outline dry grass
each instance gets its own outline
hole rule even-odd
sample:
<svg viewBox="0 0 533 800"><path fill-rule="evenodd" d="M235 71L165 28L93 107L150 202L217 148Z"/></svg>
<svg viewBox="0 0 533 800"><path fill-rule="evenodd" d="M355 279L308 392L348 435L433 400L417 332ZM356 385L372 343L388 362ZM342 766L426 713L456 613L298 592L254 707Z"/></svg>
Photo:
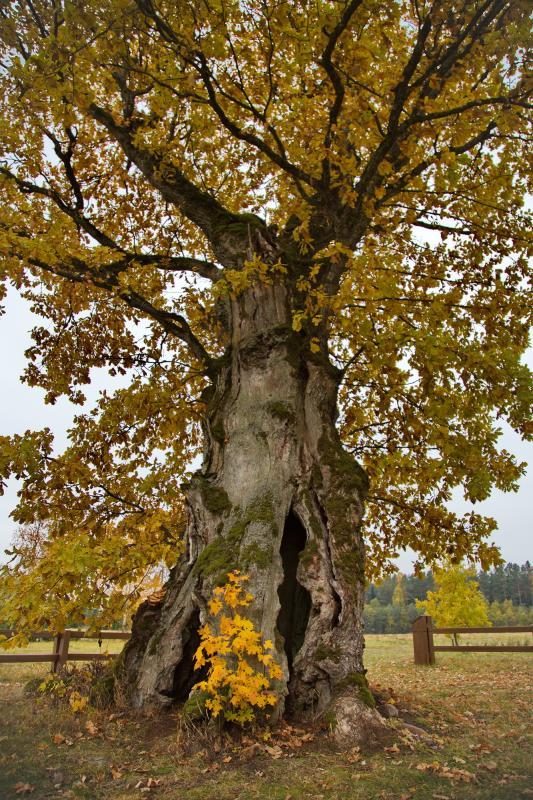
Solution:
<svg viewBox="0 0 533 800"><path fill-rule="evenodd" d="M430 738L417 738L398 732L395 746L370 753L339 753L325 734L317 734L313 741L301 742L301 732L286 729L274 734L273 740L245 750L227 743L220 753L201 744L198 752L185 756L177 744L175 716L161 718L96 712L75 716L63 708L25 697L19 681L27 675L29 666L0 665L2 720L0 724L0 797L8 799L26 796L33 798L82 798L98 800L123 800L151 796L165 800L318 800L484 800L519 800L533 797L530 760L531 733L528 726L532 658L530 654L437 654L437 666L430 668L413 666L410 636L368 636L367 659L370 683L395 701L403 717L428 731Z"/></svg>

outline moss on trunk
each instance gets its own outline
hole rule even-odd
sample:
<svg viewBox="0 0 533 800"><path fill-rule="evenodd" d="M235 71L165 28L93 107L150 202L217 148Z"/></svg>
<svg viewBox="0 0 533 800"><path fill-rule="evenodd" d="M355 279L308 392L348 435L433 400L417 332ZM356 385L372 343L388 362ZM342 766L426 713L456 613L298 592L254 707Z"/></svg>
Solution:
<svg viewBox="0 0 533 800"><path fill-rule="evenodd" d="M182 567L171 575L164 603L143 634L139 628L129 646L126 668L136 705L169 705L176 696L176 686L193 686L191 671L191 619L201 626L208 616L208 600L214 587L225 581L228 572L238 569L249 575L248 588L255 598L248 611L265 638L275 642L277 658L284 670L285 683L276 714L287 708L299 715L322 713L342 689L351 688L370 704L368 689L358 675L363 675L362 611L364 556L359 530L367 477L351 456L342 449L335 426L338 375L335 369L310 355L303 336L292 331L279 287L274 285L245 292L228 305L228 319L233 331L232 345L218 364L213 391L206 398L206 446L202 470L192 478L187 494L189 517L187 532L188 547Z"/></svg>

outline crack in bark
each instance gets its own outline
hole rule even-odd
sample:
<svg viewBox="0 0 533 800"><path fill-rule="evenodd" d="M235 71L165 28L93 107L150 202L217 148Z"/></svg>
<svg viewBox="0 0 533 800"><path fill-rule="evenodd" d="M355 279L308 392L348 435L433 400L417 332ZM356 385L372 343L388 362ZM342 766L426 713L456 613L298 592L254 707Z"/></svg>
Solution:
<svg viewBox="0 0 533 800"><path fill-rule="evenodd" d="M327 559L327 564L330 580L330 585L335 603L336 611L333 617L331 628L333 629L337 627L341 618L343 606L342 598L337 591L334 585L338 580L335 571L330 539L328 518L316 492L312 492L323 524L324 534L324 541L328 558Z"/></svg>

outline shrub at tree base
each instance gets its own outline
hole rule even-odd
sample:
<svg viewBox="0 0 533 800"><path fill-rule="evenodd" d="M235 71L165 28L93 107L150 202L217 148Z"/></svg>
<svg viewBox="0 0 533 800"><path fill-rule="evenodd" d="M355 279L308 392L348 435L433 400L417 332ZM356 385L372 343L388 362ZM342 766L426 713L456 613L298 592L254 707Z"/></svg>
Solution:
<svg viewBox="0 0 533 800"><path fill-rule="evenodd" d="M201 691L205 708L215 718L220 716L229 721L240 723L253 721L257 711L277 704L279 697L273 689L273 681L282 679L282 671L270 652L273 648L272 641L263 642L260 633L255 630L253 622L240 614L237 609L246 607L252 602L253 596L245 590L243 585L249 578L235 571L228 574L228 581L224 586L216 588L208 605L213 620L199 629L201 643L195 654L195 667L200 668L209 664L207 679L196 684L194 695Z"/></svg>
<svg viewBox="0 0 533 800"><path fill-rule="evenodd" d="M27 694L37 696L45 696L59 703L68 704L71 711L75 714L86 711L89 705L99 707L110 704L113 699L113 687L109 680L109 665L95 662L82 666L75 666L67 665L58 673L48 674L44 679L36 678L27 683L25 689ZM107 693L104 695L102 688L105 684Z"/></svg>

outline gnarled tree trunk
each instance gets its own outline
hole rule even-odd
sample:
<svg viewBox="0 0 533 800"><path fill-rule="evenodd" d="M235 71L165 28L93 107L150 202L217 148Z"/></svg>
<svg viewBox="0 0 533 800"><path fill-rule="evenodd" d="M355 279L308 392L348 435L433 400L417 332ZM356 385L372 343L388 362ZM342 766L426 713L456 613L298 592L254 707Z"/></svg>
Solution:
<svg viewBox="0 0 533 800"><path fill-rule="evenodd" d="M134 622L133 634L122 661L135 705L170 705L175 699L185 700L198 677L193 668L193 655L199 642L197 629L207 616L207 602L213 589L235 567L249 574L248 588L255 598L248 611L265 638L275 642L278 660L283 666L287 689L277 712L321 714L349 691L359 701L369 700L363 669L362 609L364 586L364 548L359 530L367 479L361 467L343 450L335 427L337 390L341 374L322 356L311 353L305 336L293 332L285 286L256 284L228 303L232 344L218 366L216 380L207 404L205 427L206 445L203 469L193 477L187 492L188 515L186 556L172 573L161 606L142 605Z"/></svg>

